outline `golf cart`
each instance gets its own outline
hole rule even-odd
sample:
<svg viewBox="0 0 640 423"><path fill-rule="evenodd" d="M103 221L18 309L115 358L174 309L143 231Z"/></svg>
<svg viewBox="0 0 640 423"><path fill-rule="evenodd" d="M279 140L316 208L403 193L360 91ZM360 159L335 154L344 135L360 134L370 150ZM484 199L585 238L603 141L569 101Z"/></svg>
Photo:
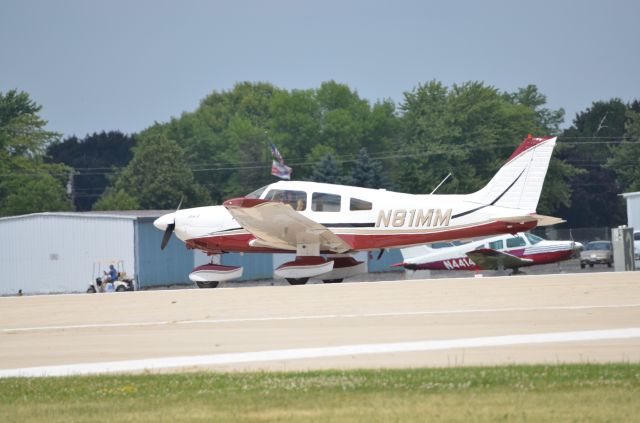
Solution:
<svg viewBox="0 0 640 423"><path fill-rule="evenodd" d="M93 263L93 278L86 292L91 293L118 292L131 291L135 291L135 280L128 277L124 270L124 264L122 260L100 260ZM113 265L117 272L117 276L115 280L111 280L109 273L110 265Z"/></svg>

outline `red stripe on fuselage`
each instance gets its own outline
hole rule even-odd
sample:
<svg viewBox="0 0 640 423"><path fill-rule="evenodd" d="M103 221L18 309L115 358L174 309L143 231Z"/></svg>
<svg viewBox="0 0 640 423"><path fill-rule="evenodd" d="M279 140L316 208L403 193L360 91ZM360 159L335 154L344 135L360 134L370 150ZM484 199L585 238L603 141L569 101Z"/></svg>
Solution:
<svg viewBox="0 0 640 423"><path fill-rule="evenodd" d="M408 245L415 245L447 240L460 239L494 235L502 233L511 233L524 232L536 226L536 221L519 224L502 222L493 222L471 227L428 232L419 232L399 234L345 234L335 233L351 246L353 251L400 247ZM248 244L255 238L252 233L246 233L212 236L185 241L188 248L196 248L210 253L233 252L271 252L292 253L288 250L252 247Z"/></svg>
<svg viewBox="0 0 640 423"><path fill-rule="evenodd" d="M525 255L524 258L530 259L534 260L534 265L541 264L547 264L567 260L573 255L573 250L569 249L565 250L549 252Z"/></svg>
<svg viewBox="0 0 640 423"><path fill-rule="evenodd" d="M471 265L473 262L467 255L449 259L410 265L412 270L466 270L470 271L481 270L486 270L481 268L476 265ZM553 263L570 259L573 252L571 249L557 251L532 254L524 254L525 249L518 249L516 250L503 250L503 252L516 256L520 258L534 260L529 264L520 267Z"/></svg>

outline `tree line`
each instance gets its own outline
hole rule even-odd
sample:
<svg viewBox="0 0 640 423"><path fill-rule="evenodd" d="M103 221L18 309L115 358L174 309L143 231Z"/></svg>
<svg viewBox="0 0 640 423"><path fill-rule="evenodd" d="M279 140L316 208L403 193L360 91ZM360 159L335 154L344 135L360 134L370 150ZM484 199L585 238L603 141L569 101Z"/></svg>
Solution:
<svg viewBox="0 0 640 423"><path fill-rule="evenodd" d="M390 100L368 101L346 85L329 80L315 90L285 90L268 83L238 83L232 90L210 93L195 110L129 135L114 131L95 133L82 138L61 135L45 129L46 123L39 115L41 108L24 92L13 90L0 94L0 215L4 216L44 211L89 210L174 209L182 199L184 207L219 204L226 199L243 195L277 179L270 175L271 160L269 140L277 146L296 179L389 189L412 193L430 193L449 172L453 175L438 189L438 193L469 193L484 185L527 134L560 136L544 186L538 212L566 218L570 227L615 226L627 220L619 193L640 190L640 102L624 103L620 98L597 102L576 115L570 127L561 131L565 111L548 109L545 96L533 85L506 93L476 80L448 87L436 80L417 85L397 104Z"/></svg>

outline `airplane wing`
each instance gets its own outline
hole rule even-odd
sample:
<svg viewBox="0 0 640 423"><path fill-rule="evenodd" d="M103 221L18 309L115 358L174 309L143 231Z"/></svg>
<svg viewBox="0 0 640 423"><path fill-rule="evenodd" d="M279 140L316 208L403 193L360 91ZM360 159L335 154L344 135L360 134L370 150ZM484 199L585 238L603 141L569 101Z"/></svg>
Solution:
<svg viewBox="0 0 640 423"><path fill-rule="evenodd" d="M252 242L254 246L293 250L297 250L298 245L319 243L319 251L330 251L341 253L351 250L351 246L324 226L304 216L288 205L279 202L247 198L239 198L226 201L224 205L230 213L242 227L253 234L257 238Z"/></svg>
<svg viewBox="0 0 640 423"><path fill-rule="evenodd" d="M487 248L483 248L465 253L472 260L481 268L487 270L497 270L501 268L516 268L533 264L533 260L529 259L523 259L511 254Z"/></svg>

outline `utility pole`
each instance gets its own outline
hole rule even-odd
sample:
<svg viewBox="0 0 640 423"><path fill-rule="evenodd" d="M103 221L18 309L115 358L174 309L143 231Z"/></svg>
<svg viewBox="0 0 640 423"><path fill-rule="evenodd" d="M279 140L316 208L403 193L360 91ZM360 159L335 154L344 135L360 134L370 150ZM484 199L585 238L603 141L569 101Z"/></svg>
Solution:
<svg viewBox="0 0 640 423"><path fill-rule="evenodd" d="M68 180L66 188L67 190L67 194L75 208L75 185L74 183L75 169L72 168L69 172Z"/></svg>

